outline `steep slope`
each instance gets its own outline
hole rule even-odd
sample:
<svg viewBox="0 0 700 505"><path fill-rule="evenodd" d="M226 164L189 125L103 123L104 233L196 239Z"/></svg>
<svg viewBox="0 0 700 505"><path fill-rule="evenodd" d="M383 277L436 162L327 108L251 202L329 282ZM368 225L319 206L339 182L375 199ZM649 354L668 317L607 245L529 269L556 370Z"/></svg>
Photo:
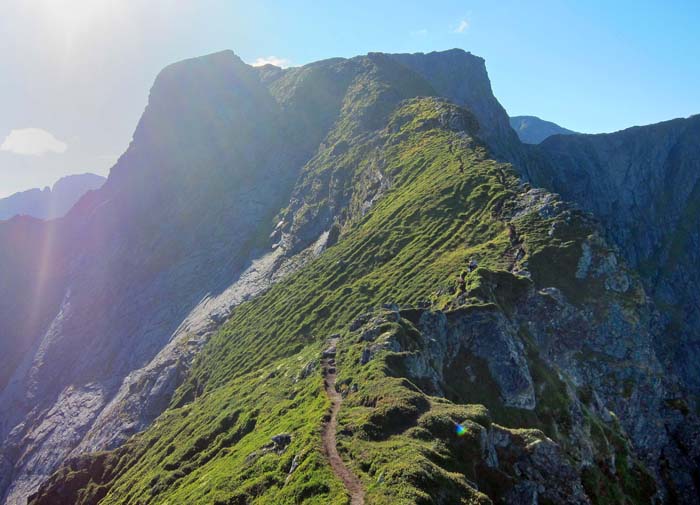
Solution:
<svg viewBox="0 0 700 505"><path fill-rule="evenodd" d="M262 237L269 235L267 243L273 247L269 250L257 249L258 256L236 281L219 294L205 297L178 327L167 344L152 361L126 378L112 401L101 413L74 453L115 447L127 439L131 434L144 428L165 408L172 394L185 375L193 358L212 333L229 314L235 306L267 289L270 285L301 266L320 252L328 241L332 223L321 223L317 227L288 231L283 218L273 230L271 225L263 228ZM339 116L353 85L368 80L386 85L387 69L395 81L399 78L405 82L420 81L416 76L405 75L384 57L367 58L359 57L351 60L314 64L279 75L272 90L285 116L284 122L295 125L305 123L306 130L292 132L283 130L272 133L293 138L296 145L317 146L320 138ZM396 96L386 96L380 93L368 101L368 109L375 103L393 103L411 93L408 89ZM419 83L416 91L432 92L425 83ZM310 89L319 89L322 83L327 94L309 93ZM291 241L295 242L293 247L280 247ZM279 205L271 209L279 210Z"/></svg>
<svg viewBox="0 0 700 505"><path fill-rule="evenodd" d="M27 233L24 219L15 219L1 225L9 236L2 268L11 273L10 282L2 282L3 347L20 349L7 362L9 373L0 396L0 437L2 441L2 486L9 503L20 501L74 448L130 372L147 364L168 342L174 331L204 297L219 294L240 276L257 241L277 209L287 199L304 154L286 140L278 106L259 80L256 72L229 51L172 65L158 75L147 107L126 153L121 157L103 188L83 199L64 219L43 224L31 224L32 234ZM28 329L26 321L38 321ZM24 240L11 242L17 234Z"/></svg>
<svg viewBox="0 0 700 505"><path fill-rule="evenodd" d="M553 135L567 135L577 133L560 126L552 122L543 120L535 116L516 116L510 118L510 124L517 134L521 142L529 144L538 144Z"/></svg>
<svg viewBox="0 0 700 505"><path fill-rule="evenodd" d="M0 242L7 247L0 247L0 267L2 303L0 303L0 319L2 326L0 345L0 388L5 388L10 378L24 355L34 344L38 334L44 331L55 314L62 295L64 264L58 262L64 255L58 251L59 245L54 243L57 222L46 222L26 216L21 216L0 224ZM47 250L53 250L50 266ZM6 427L0 424L0 430L4 431ZM3 409L10 410L9 406Z"/></svg>
<svg viewBox="0 0 700 505"><path fill-rule="evenodd" d="M41 219L49 219L61 217L88 191L97 189L104 183L105 178L96 174L87 173L76 175L72 175L61 178L50 188L41 189L37 188L13 194L0 200L0 220L8 219L16 215L26 215Z"/></svg>
<svg viewBox="0 0 700 505"><path fill-rule="evenodd" d="M610 240L618 245L627 261L640 271L650 295L654 297L662 310L661 323L665 330L658 335L657 348L669 372L680 376L683 384L695 398L695 405L700 394L700 372L696 364L700 358L700 299L696 287L700 281L699 259L700 223L698 214L700 165L700 116L694 116L687 119L678 119L648 126L631 128L613 134L557 136L542 142L538 153L539 161L530 167L530 177L536 184L548 187L596 214L604 223Z"/></svg>
<svg viewBox="0 0 700 505"><path fill-rule="evenodd" d="M330 404L324 393L319 356L328 337L336 340L337 387L344 397L339 413L338 448L346 466L360 478L367 503L650 503L659 483L659 496L691 496L693 464L683 452L695 450L697 440L681 437L696 421L672 402L675 384L664 377L653 347L654 314L634 273L626 269L604 241L593 219L548 193L520 183L511 167L493 161L475 136L479 124L469 112L434 97L399 102L375 132L357 126L367 115L349 113L350 127L334 131L306 167L281 224L282 247L295 248L287 234L333 223L335 238L323 254L255 299L239 306L221 331L211 337L169 408L151 427L115 451L73 458L31 499L31 503L344 503L348 499L343 482L323 457L321 429ZM479 267L467 269L471 259L477 259Z"/></svg>

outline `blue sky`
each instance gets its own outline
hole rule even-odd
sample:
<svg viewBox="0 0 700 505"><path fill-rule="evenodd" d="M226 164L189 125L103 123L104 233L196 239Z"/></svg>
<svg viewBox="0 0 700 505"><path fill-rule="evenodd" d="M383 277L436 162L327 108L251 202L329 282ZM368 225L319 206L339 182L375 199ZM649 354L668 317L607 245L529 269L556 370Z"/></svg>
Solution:
<svg viewBox="0 0 700 505"><path fill-rule="evenodd" d="M292 66L324 58L362 54L372 51L409 52L462 48L485 58L495 94L511 115L532 114L581 132L604 132L700 113L700 7L699 1L637 2L512 1L348 2L169 0L5 0L0 7L0 111L0 196L22 189L50 184L63 175L88 171L105 173L127 146L146 101L150 85L160 68L176 60L230 48L250 63L272 56Z"/></svg>

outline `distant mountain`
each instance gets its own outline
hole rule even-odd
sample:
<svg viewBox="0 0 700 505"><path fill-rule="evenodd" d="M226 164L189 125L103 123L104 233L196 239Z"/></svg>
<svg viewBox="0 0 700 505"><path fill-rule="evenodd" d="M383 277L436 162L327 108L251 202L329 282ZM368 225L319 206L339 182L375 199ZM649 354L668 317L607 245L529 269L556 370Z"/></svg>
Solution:
<svg viewBox="0 0 700 505"><path fill-rule="evenodd" d="M510 125L516 132L523 143L532 144L538 144L553 135L568 135L578 133L562 127L552 122L546 121L534 116L516 116L510 118Z"/></svg>
<svg viewBox="0 0 700 505"><path fill-rule="evenodd" d="M15 193L5 198L0 199L0 220L8 219L17 215L26 215L41 219L48 219L62 217L87 191L97 189L106 181L105 177L90 173L72 175L61 178L51 188L47 187L43 189L35 188L25 191Z"/></svg>

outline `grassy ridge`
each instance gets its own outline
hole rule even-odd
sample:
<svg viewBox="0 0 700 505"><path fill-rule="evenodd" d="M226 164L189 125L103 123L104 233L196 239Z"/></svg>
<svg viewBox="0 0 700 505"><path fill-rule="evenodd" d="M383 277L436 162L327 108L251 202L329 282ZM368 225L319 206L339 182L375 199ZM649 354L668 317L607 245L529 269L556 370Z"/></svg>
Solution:
<svg viewBox="0 0 700 505"><path fill-rule="evenodd" d="M509 244L505 224L493 218L494 209L515 191L499 181L499 171L509 168L488 159L483 147L467 148L472 139L465 139L459 133L434 127L426 131L421 126L440 111L431 109L435 102L428 99L424 104L425 121L415 120L393 134L386 130L382 155L386 162L385 173L393 180L392 187L367 215L347 232L339 244L331 248L312 265L271 289L264 297L239 307L226 327L212 339L194 368L188 386L181 391L213 389L236 376L290 351L289 344L298 349L344 327L359 313L385 302L410 304L429 299L441 284L451 287L454 275L464 268L472 255L478 256L482 266L500 269L508 263L502 254ZM361 144L333 160L338 172L367 166L365 155L376 153ZM506 184L517 186L517 178L511 172ZM462 174L459 170L460 160L469 167ZM460 146L459 154L450 150L451 145ZM402 108L394 117L409 112Z"/></svg>
<svg viewBox="0 0 700 505"><path fill-rule="evenodd" d="M429 299L436 306L449 306L459 293L455 279L474 256L482 267L469 278L468 292L482 295L466 301L502 309L507 302L490 280L512 265L512 243L506 223L499 217L504 206L523 191L511 167L492 161L468 129L453 129L443 121L447 114L468 114L436 99L416 99L401 105L375 139L352 138L343 153L322 153L314 170L320 178L325 170L356 175L371 168L376 157L381 157L383 174L392 181L389 189L370 211L347 222L338 243L326 251L320 258L254 300L241 305L200 354L186 383L178 390L171 407L151 427L114 453L92 457L105 461L99 472L85 471L85 464L62 469L61 481L79 484L78 502L127 503L346 503L343 485L333 474L321 455L320 426L328 407L317 362L325 338L341 333L339 384L346 389L358 384L358 394L349 397L341 412L340 449L364 483L370 503L490 503L489 497L469 484L475 481L495 499L512 484L512 476L490 472L481 460L480 437L494 420L481 405L461 405L428 396L400 374L400 368L387 351L363 368L358 363L362 347L347 328L357 315L387 302L410 306ZM553 222L544 216L541 222L524 225L524 242L531 245L535 281L547 269L537 270L537 253L546 250L545 243L570 249L578 244L574 236L556 243L548 234ZM409 342L417 329L403 319L380 327L383 335ZM514 444L525 446L545 436L539 429L513 430ZM293 442L281 452L269 442L271 435L291 433ZM556 394L563 387L544 370L540 374ZM454 422L467 426L465 437L453 437ZM566 408L555 404L543 405L548 409Z"/></svg>

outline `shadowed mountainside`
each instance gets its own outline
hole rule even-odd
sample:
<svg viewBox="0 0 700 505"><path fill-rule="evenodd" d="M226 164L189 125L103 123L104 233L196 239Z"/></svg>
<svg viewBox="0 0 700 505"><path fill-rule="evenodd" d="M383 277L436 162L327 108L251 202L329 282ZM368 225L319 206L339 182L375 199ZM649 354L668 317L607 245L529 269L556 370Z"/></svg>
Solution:
<svg viewBox="0 0 700 505"><path fill-rule="evenodd" d="M259 238L260 228L271 221L276 209L287 199L302 154L285 137L278 104L259 82L256 71L228 52L174 64L159 74L131 145L113 168L105 186L82 199L65 218L45 223L31 223L32 236L23 229L24 218L2 224L2 230L22 238L10 247L3 247L1 268L12 277L1 285L2 301L3 349L16 351L5 356L0 431L3 440L2 483L11 503L23 497L74 448L130 372L147 364L164 347L185 317L206 295L219 293L238 278ZM37 322L27 330L27 320Z"/></svg>
<svg viewBox="0 0 700 505"><path fill-rule="evenodd" d="M682 382L696 399L700 396L700 371L696 365L700 356L700 297L696 288L700 280L700 216L697 211L700 200L700 115L684 119L677 119L653 125L632 128L611 134L558 136L547 139L539 147L539 159L530 169L530 178L534 183L551 189L595 214L604 223L609 240L618 245L627 261L640 272L649 293L657 302L660 312L659 317L664 328L657 341L657 351L670 370L681 376Z"/></svg>

